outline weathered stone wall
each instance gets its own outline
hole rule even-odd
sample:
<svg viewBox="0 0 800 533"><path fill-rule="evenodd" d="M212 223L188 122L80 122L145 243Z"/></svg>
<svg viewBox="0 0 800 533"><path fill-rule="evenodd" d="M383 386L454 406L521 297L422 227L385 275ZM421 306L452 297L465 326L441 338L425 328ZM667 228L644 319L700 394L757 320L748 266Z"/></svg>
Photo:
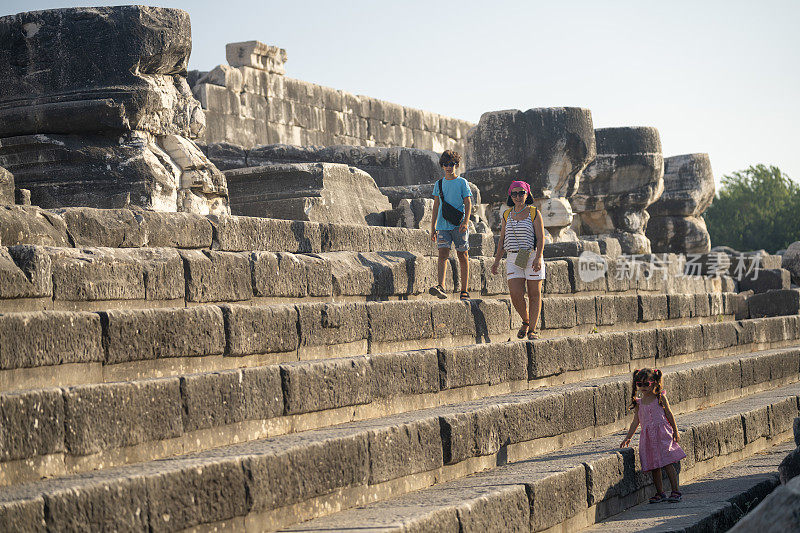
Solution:
<svg viewBox="0 0 800 533"><path fill-rule="evenodd" d="M285 50L252 42L228 44L228 65L221 65L206 73L192 73L189 77L193 92L201 103L206 116L206 130L202 140L206 143L228 142L249 148L259 145L282 143L302 146L319 145L403 146L438 151L453 149L463 152L465 134L474 125L468 122L291 78L284 76Z"/></svg>

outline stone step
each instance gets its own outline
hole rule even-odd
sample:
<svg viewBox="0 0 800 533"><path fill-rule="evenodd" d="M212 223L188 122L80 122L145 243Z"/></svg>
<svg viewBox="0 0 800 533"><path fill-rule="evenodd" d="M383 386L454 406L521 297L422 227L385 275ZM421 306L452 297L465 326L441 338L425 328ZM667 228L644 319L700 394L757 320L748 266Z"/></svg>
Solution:
<svg viewBox="0 0 800 533"><path fill-rule="evenodd" d="M510 311L510 301L495 299L469 301L415 301L251 306L241 305L205 305L182 308L80 312L50 311L0 314L0 391L165 376L188 372L220 370L281 362L463 345L515 338L521 319ZM639 295L574 297L543 300L542 336L614 331L650 330L671 325L695 326L689 353L702 346L701 323L705 322L710 335L714 328L724 331L730 345L737 344L730 295ZM798 316L781 318L777 340L783 340L783 330L796 331ZM749 323L754 332L768 323Z"/></svg>
<svg viewBox="0 0 800 533"><path fill-rule="evenodd" d="M621 432L525 460L512 461L465 478L442 482L432 487L315 519L292 526L285 515L263 513L246 516L244 525L258 524L263 530L286 527L283 531L454 531L574 531L614 514L650 496L654 491L650 474L642 472L636 448L618 449ZM681 462L681 481L686 482L753 455L789 438L792 418L798 411L800 386L794 384L784 388L725 403L678 417L681 443L688 457ZM241 519L236 518L226 523L238 524Z"/></svg>
<svg viewBox="0 0 800 533"><path fill-rule="evenodd" d="M647 494L648 478L637 469L635 449L616 450L621 435L597 439L530 460L507 456L511 464L501 466L507 457L502 454L469 470L430 462L424 471L409 470L410 457L441 433L438 425L415 425L410 417L406 425L388 432L364 423L360 429L351 425L237 445L189 456L109 469L80 476L43 481L0 490L0 525L4 530L69 529L180 530L202 525L203 529L271 530L379 499L386 499L436 484L435 488L388 502L389 508L368 516L348 516L345 523L354 528L360 520L373 525L375 517L391 517L426 528L427 519L474 520L489 530L504 529L523 523L535 532L559 525L572 529L590 524L590 517L605 518L625 502L634 503ZM800 387L793 385L682 416L679 425L688 458L683 464L684 480L699 476L764 449L790 435L792 419L797 415ZM322 521L304 524L305 529L336 526ZM452 480L473 472L488 469L475 477ZM322 446L313 436L323 436L330 445ZM368 513L374 505L352 511ZM405 475L387 480L392 473ZM563 416L552 422L563 424Z"/></svg>
<svg viewBox="0 0 800 533"><path fill-rule="evenodd" d="M645 502L607 519L585 530L589 532L616 533L630 533L644 530L654 533L671 533L697 531L726 531L751 510L780 485L778 467L781 462L795 447L793 442L784 442L773 446L742 460L682 485L683 501L679 503L650 504Z"/></svg>
<svg viewBox="0 0 800 533"><path fill-rule="evenodd" d="M79 248L24 245L0 248L0 312L34 310L92 310L186 306L215 302L270 303L294 303L299 298L315 301L356 301L429 298L428 289L436 284L437 258L402 250L375 252L341 251L307 254L258 250L230 251L211 249L181 249L169 247L117 248L85 247ZM544 297L607 294L660 294L715 295L736 290L732 279L681 275L681 271L660 273L649 270L648 263L622 270L620 260L610 260L606 274L591 282L583 281L578 258L546 259L547 278L544 285ZM472 295L492 296L507 295L505 275L491 273L492 257L472 257L470 261L468 288ZM451 292L460 288L460 271L453 257L445 281L445 290Z"/></svg>
<svg viewBox="0 0 800 533"><path fill-rule="evenodd" d="M213 372L180 374L170 378L109 382L57 389L38 389L0 394L0 404L15 406L3 423L28 434L36 426L42 436L7 444L18 465L6 468L6 479L25 479L159 457L238 442L455 403L531 389L620 374L615 380L623 384L634 367L675 365L688 362L714 380L718 372L734 386L732 394L795 377L786 369L796 367L797 348L758 352L766 347L797 346L800 331L785 328L785 317L742 322L740 335L732 323L544 339L380 354L325 360L307 361ZM123 418L142 422L119 427L120 412L128 413ZM36 439L49 441L42 451L37 451ZM708 396L721 393L705 386ZM774 337L761 337L756 328ZM755 352L756 357L736 355ZM51 455L65 453L66 459Z"/></svg>
<svg viewBox="0 0 800 533"><path fill-rule="evenodd" d="M586 381L582 383L522 392L270 438L210 450L197 455L108 470L116 462L144 460L164 449L166 454L191 452L199 439L207 445L220 444L215 439L224 433L213 429L179 440L183 420L180 400L169 403L170 397L184 390L196 395L186 403L186 422L197 425L220 412L224 398L217 399L217 411L203 403L214 397L201 386L162 382L160 390L145 386L108 386L104 395L95 388L67 391L61 420L44 390L30 408L39 410L39 420L56 419L56 423L31 432L29 423L20 415L8 419L9 435L27 436L28 442L10 441L6 456L24 450L45 450L49 445L55 451L42 458L21 458L4 466L7 474L24 477L25 468L61 461L67 468L105 468L96 475L104 478L117 471L129 483L130 473L138 468L160 471L178 469L182 478L195 477L189 484L219 486L221 479L198 480L203 474L237 476L246 461L257 461L257 467L278 477L269 481L254 473L258 483L299 483L293 496L275 501L274 510L313 498L333 499L331 505L350 507L360 501L421 488L445 478L461 477L506 461L518 461L621 429L628 423L627 400L630 395L628 375ZM800 361L797 349L676 366L666 371L676 413L798 379ZM17 394L4 403L3 413L23 412L25 405ZM73 458L56 451L71 448L89 456ZM270 399L242 404L243 409L259 407ZM791 419L796 416L797 404L793 396ZM178 466L192 463L189 475ZM298 487L314 487L308 495ZM195 468L210 461L217 466ZM177 448L169 451L168 444L177 444ZM19 431L11 422L22 423Z"/></svg>
<svg viewBox="0 0 800 533"><path fill-rule="evenodd" d="M30 206L3 206L0 210L0 240L4 246L24 245L69 246L77 248L154 248L201 249L233 252L252 251L264 251L300 253L316 253L336 251L381 252L398 250L431 256L437 252L427 231L392 227L307 222L240 216L204 216L196 214L122 209L100 209L81 207L46 210Z"/></svg>

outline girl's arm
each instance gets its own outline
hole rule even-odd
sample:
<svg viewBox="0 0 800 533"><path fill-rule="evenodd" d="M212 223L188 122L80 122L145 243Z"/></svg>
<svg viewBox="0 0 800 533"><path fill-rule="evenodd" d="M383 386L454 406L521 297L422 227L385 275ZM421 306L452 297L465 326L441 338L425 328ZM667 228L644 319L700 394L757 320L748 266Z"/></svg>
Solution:
<svg viewBox="0 0 800 533"><path fill-rule="evenodd" d="M673 430L673 439L676 443L680 441L680 436L673 413L672 412L668 401L666 395L662 393L662 398L664 402L664 408L666 417L671 426Z"/></svg>
<svg viewBox="0 0 800 533"><path fill-rule="evenodd" d="M629 446L631 439L635 432L639 424L638 409L638 404L634 411L634 417L630 427L626 436L620 445L621 449Z"/></svg>
<svg viewBox="0 0 800 533"><path fill-rule="evenodd" d="M507 220L504 220L502 226L500 235L495 256L495 260L491 268L492 273L496 275L498 273L499 263L505 251L504 248L504 237L506 229Z"/></svg>

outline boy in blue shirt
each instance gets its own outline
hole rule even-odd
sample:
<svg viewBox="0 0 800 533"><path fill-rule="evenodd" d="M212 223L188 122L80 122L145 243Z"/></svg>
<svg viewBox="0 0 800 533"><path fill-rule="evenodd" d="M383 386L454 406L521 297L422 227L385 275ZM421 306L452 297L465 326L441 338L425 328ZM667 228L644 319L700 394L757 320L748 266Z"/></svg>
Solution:
<svg viewBox="0 0 800 533"><path fill-rule="evenodd" d="M431 227L431 237L438 245L437 279L438 283L428 291L441 299L447 298L443 285L446 267L450 254L451 245L455 245L460 267L460 277L461 285L460 300L469 300L467 288L469 276L468 248L468 226L471 210L471 193L468 182L463 178L455 174L456 169L460 162L460 155L452 150L447 150L442 153L439 162L445 173L445 177L437 181L434 185L433 195L435 199L434 206L434 214ZM446 220L444 213L445 208L458 215L452 208L458 210L461 214L459 222L453 223L456 217L450 216L451 221ZM444 200L451 208L442 205Z"/></svg>

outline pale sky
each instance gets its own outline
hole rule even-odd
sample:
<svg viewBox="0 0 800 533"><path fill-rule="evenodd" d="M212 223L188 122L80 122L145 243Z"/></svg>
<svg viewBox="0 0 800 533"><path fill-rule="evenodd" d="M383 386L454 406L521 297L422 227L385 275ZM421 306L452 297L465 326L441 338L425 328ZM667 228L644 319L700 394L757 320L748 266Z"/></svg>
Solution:
<svg viewBox="0 0 800 533"><path fill-rule="evenodd" d="M796 31L800 15L799 0L725 1L501 1L306 1L166 0L144 4L183 8L191 15L193 39L192 69L208 70L225 61L225 43L256 39L288 50L287 76L476 122L484 111L555 106L577 106L591 109L595 127L654 125L660 132L665 156L708 151L716 177L760 163L775 165L800 182L800 102L800 32ZM0 15L81 4L46 0L2 0ZM95 5L114 5L120 2L91 2Z"/></svg>

